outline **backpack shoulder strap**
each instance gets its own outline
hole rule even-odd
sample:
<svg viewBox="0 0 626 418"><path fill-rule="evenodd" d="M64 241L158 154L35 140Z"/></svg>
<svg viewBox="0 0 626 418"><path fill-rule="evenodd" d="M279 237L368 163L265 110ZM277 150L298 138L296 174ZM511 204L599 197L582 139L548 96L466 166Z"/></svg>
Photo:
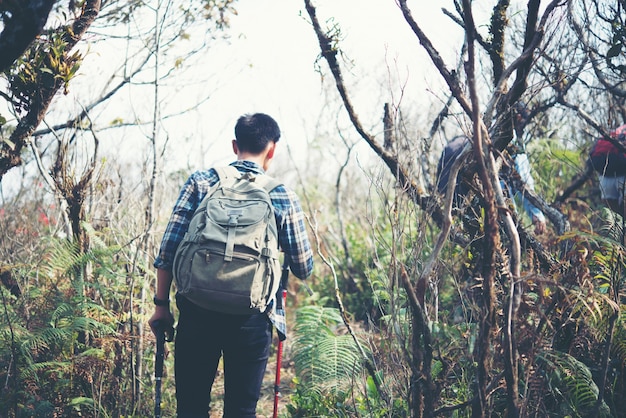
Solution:
<svg viewBox="0 0 626 418"><path fill-rule="evenodd" d="M268 194L277 187L282 185L283 184L279 181L268 175L264 174L256 177L256 181L259 185L265 189Z"/></svg>
<svg viewBox="0 0 626 418"><path fill-rule="evenodd" d="M268 193L274 189L282 184L282 183L270 176L265 174L258 174L250 173L248 178L252 179L253 177L255 183L264 188L266 191ZM236 167L232 166L225 166L223 167L214 167L220 181L224 181L228 179L238 179L243 177L247 174L239 171Z"/></svg>
<svg viewBox="0 0 626 418"><path fill-rule="evenodd" d="M214 169L218 175L219 181L224 181L228 179L229 178L240 178L241 174L237 168L233 166L225 166L221 167L214 167Z"/></svg>

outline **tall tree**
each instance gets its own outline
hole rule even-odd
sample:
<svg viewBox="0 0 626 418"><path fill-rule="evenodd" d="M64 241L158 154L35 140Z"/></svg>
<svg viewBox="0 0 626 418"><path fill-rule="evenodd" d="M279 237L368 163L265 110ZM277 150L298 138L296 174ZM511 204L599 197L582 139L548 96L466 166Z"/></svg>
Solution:
<svg viewBox="0 0 626 418"><path fill-rule="evenodd" d="M194 108L209 97L198 97L198 102L188 101L186 109L168 107L161 86L181 71L227 24L228 15L232 12L232 1L216 2L200 0L192 3L156 0L148 3L132 1L82 2L79 9L70 9L55 16L64 24L46 29L5 74L7 80L1 95L13 117L12 121L3 120L0 154L0 178L9 171L32 161L36 162L41 177L61 204L60 208L67 220L68 237L74 244L72 258L79 259L73 270L59 274L60 292L67 291L67 283L74 283L72 303L95 300L120 319L115 326L116 336L105 344L112 344L116 364L109 388L101 390L108 403L97 407L102 413L122 415L144 414L150 405L143 398L146 381L145 354L152 348L145 343L144 311L151 284L150 264L156 245L152 233L156 220L156 199L162 198L157 187L162 175L160 160L166 155L169 142L166 121ZM110 71L103 80L91 80L89 86L103 86L101 90L94 88L82 90L74 78L82 70L81 78L90 77L85 69L90 58L88 45L115 43L128 51L113 58L103 70ZM135 131L133 138L146 138L146 144L137 144L133 164L144 169L136 176L120 163L106 159L101 143L109 144L113 133L124 129ZM111 284L120 290L119 295L103 291L99 264L107 261L95 255L105 245L118 246L115 265L111 269ZM17 378L7 395L18 412L24 396L37 392L45 393L45 388L33 387L26 391L19 389L23 382ZM101 110L117 99L122 102L115 119L98 119ZM86 332L81 334L80 344L71 357L99 345ZM18 277L19 253L4 261L0 269ZM97 398L98 394L92 388L81 393L83 399ZM123 92L142 97L136 101L116 98ZM68 112L62 102L69 97L77 105ZM120 170L119 180L107 176L113 170ZM16 313L15 323L21 325L25 318ZM58 396L61 404L74 394ZM51 356L62 356L68 353L45 352ZM187 81L171 83L180 88ZM151 108L144 113L144 105L149 102Z"/></svg>
<svg viewBox="0 0 626 418"><path fill-rule="evenodd" d="M30 46L24 57L13 65L13 69L8 69L9 91L2 96L14 107L19 116L19 121L10 136L0 144L0 179L12 168L22 163L22 151L27 144L31 135L39 125L58 91L65 86L77 71L81 57L80 53L72 51L99 14L101 4L101 0L86 0L77 17L67 24L50 30Z"/></svg>
<svg viewBox="0 0 626 418"><path fill-rule="evenodd" d="M532 0L524 4L502 0L493 2L488 25L479 25L475 18L476 4L469 1L454 1L455 11L444 11L465 33L463 72L450 69L414 15L409 1L399 0L397 4L408 26L430 58L433 68L440 74L455 105L448 103L432 126L441 127L441 116L451 114L450 108L460 109L462 116L456 113L456 129L471 138L471 145L458 159L457 169L472 179L472 191L477 197L473 204L478 219L480 235L467 237L465 228L451 228L451 192L442 203L439 197L418 187L416 176L406 165L400 152L394 152L365 127L382 125L377 132L390 132L387 104L384 117L379 121L362 119L342 66L342 40L339 29L340 21L329 19L332 24L329 28L324 27L312 0L305 0L304 4L319 43L321 55L326 62L347 115L355 131L379 158L396 180L397 192L405 195L442 229L429 257L421 267L400 261L402 268L389 267L391 288L395 279L394 271L410 272L402 277L413 314L412 337L411 383L409 404L412 416L435 416L437 408L438 386L430 382L433 342L428 330L434 320L427 314L438 309L424 302L424 291L436 284L433 266L439 262L442 241L450 239L466 248L471 248L470 273L480 284L479 332L473 357L476 364L473 397L458 407L471 404L473 417L485 417L494 409L493 388L501 378L505 380L506 416L523 416L531 406L523 394L522 371L532 368L527 350L520 356L521 339L527 326L520 316L521 305L527 299L528 273L523 270L531 262L521 249L531 249L542 275L549 275L555 268L578 269L569 263L567 247L547 248L519 224L520 214L510 210L500 183L500 166L506 163L510 144L514 137L513 108L520 102L526 105L531 119L563 116L563 106L575 109L567 98L579 92L578 86L585 65L598 50L602 50L605 61L594 59L594 71L598 72L598 63L605 63L595 78L616 101L620 97L619 80L607 82L607 74L620 72L622 42L618 36L604 38L605 48L587 48L580 62L555 58L562 54L574 57L571 53L576 48L576 38L597 40L600 27L612 27L613 36L620 33L622 2L589 1L588 7L582 3L554 0L544 5L538 0ZM568 233L569 220L559 208L529 190L524 190L530 200L545 212L558 234ZM567 23L568 7L578 11L570 14L571 27ZM595 9L602 24L590 17ZM332 15L332 6L318 9ZM479 71L485 68L490 69L490 78ZM569 118L586 113L581 109L576 114L570 113Z"/></svg>

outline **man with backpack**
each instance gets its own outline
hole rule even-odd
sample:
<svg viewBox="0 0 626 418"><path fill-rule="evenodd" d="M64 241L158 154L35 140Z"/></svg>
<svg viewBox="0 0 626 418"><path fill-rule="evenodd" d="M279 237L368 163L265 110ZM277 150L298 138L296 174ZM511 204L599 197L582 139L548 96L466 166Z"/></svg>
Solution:
<svg viewBox="0 0 626 418"><path fill-rule="evenodd" d="M604 138L599 138L594 145L590 153L589 162L593 168L598 174L602 199L606 201L608 207L614 212L624 217L624 185L626 178L626 154L624 150L626 146L626 125L623 125L609 132L610 139ZM616 142L622 144L621 150L616 144Z"/></svg>
<svg viewBox="0 0 626 418"><path fill-rule="evenodd" d="M274 157L280 132L276 121L265 113L241 115L235 126L235 139L232 143L237 160L228 167L217 167L193 173L182 188L164 235L159 253L154 263L157 270L155 311L149 321L154 333L159 323L165 323L172 333L174 320L169 305L170 285L175 278L177 287L176 302L179 312L175 343L175 374L178 417L207 417L210 408L211 392L219 361L223 357L224 377L224 417L239 418L254 417L272 340L272 326L276 327L280 338L285 339L285 324L276 303L277 283L280 279L279 248L283 253L293 274L303 280L311 275L313 266L312 250L307 234L304 215L298 198L294 192L265 175ZM265 219L263 207L271 201L270 219ZM262 238L251 238L260 232Z"/></svg>

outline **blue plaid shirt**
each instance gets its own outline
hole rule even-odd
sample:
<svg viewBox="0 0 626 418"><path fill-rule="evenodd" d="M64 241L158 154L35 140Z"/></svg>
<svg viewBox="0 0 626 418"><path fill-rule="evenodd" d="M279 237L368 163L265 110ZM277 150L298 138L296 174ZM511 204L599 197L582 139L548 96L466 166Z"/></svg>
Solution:
<svg viewBox="0 0 626 418"><path fill-rule="evenodd" d="M305 279L311 275L313 267L312 249L307 234L304 214L296 194L281 184L269 193L273 206L279 233L279 245L288 259L291 272L300 279ZM217 183L219 179L214 169L194 172L184 184L173 210L170 219L163 236L159 252L154 264L156 268L171 271L175 252L186 232L193 214L212 186ZM285 316L283 307L274 305L266 313L276 328L281 339L286 339L286 329ZM264 170L256 163L249 161L236 161L230 164L240 171L264 174Z"/></svg>

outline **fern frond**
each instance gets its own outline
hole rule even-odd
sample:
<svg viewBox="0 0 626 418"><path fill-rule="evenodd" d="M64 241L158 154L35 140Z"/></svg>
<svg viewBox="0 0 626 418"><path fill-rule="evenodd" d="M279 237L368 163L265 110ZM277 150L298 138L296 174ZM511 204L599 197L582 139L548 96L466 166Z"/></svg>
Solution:
<svg viewBox="0 0 626 418"><path fill-rule="evenodd" d="M27 379L38 380L38 376L39 376L43 373L50 372L54 372L66 374L71 372L72 364L68 361L48 361L44 362L34 363L26 367L22 368L20 371L20 377L25 380Z"/></svg>
<svg viewBox="0 0 626 418"><path fill-rule="evenodd" d="M599 231L603 232L599 235L607 236L606 237L611 240L615 243L620 244L623 236L622 221L621 217L619 217L611 210L607 208L603 208L600 214L603 220L603 224Z"/></svg>
<svg viewBox="0 0 626 418"><path fill-rule="evenodd" d="M74 306L68 303L60 303L52 313L51 315L50 322L53 324L55 324L64 318L71 317L74 313Z"/></svg>
<svg viewBox="0 0 626 418"><path fill-rule="evenodd" d="M320 328L329 330L329 326L341 324L342 320L340 312L336 309L330 308L326 308L313 305L309 305L298 309L297 313L296 330L303 329L311 329Z"/></svg>
<svg viewBox="0 0 626 418"><path fill-rule="evenodd" d="M91 358L98 360L103 360L106 358L106 354L104 350L100 348L90 348L78 354L78 357L82 357Z"/></svg>
<svg viewBox="0 0 626 418"><path fill-rule="evenodd" d="M81 221L81 226L86 233L89 239L90 244L94 247L99 248L106 248L107 246L105 242L101 239L98 233L89 222Z"/></svg>
<svg viewBox="0 0 626 418"><path fill-rule="evenodd" d="M32 363L33 359L29 344L23 344L33 333L16 323L15 322L10 330L8 326L0 326L0 353L3 353L15 350L17 357L25 364Z"/></svg>
<svg viewBox="0 0 626 418"><path fill-rule="evenodd" d="M49 248L49 255L45 263L45 267L48 277L55 277L60 274L67 274L77 267L81 265L81 254L75 243L67 240L51 240Z"/></svg>
<svg viewBox="0 0 626 418"><path fill-rule="evenodd" d="M70 327L74 332L79 331L88 333L95 336L110 335L114 333L114 330L108 325L104 324L99 321L92 318L84 317L75 317L71 323Z"/></svg>
<svg viewBox="0 0 626 418"><path fill-rule="evenodd" d="M562 401L562 408L567 407L569 413L582 417L587 415L594 407L598 399L599 389L593 380L592 375L588 367L583 363L566 353L555 351L545 351L537 355L537 365L542 369L548 381L548 385L555 399ZM606 403L602 402L600 409L599 417L610 416L610 411Z"/></svg>
<svg viewBox="0 0 626 418"><path fill-rule="evenodd" d="M612 348L612 352L617 358L622 366L622 367L626 365L626 304L622 304L620 307L620 315L617 320L615 324Z"/></svg>
<svg viewBox="0 0 626 418"><path fill-rule="evenodd" d="M77 397L70 400L69 405L70 406L80 411L84 409L88 411L92 411L95 410L95 403L93 399L92 398L84 397Z"/></svg>
<svg viewBox="0 0 626 418"><path fill-rule="evenodd" d="M342 383L354 378L355 374L360 372L362 365L362 360L355 342L349 334L336 335L337 331L341 330L343 326L341 315L337 309L314 306L306 306L297 311L294 340L292 349L294 362L299 380L309 386L310 390L319 392L326 391L337 391L341 389Z"/></svg>
<svg viewBox="0 0 626 418"><path fill-rule="evenodd" d="M88 299L85 299L79 303L77 307L79 312L84 316L95 319L107 325L116 320L115 319L114 313L107 309L103 306Z"/></svg>
<svg viewBox="0 0 626 418"><path fill-rule="evenodd" d="M23 351L28 351L34 354L38 354L48 349L53 346L61 346L73 337L73 331L68 328L44 328L42 329L30 334L22 343Z"/></svg>

